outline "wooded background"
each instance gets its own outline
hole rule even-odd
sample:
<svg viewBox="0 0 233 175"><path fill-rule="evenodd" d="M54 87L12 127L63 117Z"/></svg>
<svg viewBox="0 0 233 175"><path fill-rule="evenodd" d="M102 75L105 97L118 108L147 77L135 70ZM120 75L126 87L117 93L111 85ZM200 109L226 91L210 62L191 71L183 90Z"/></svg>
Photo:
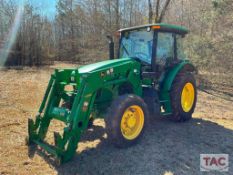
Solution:
<svg viewBox="0 0 233 175"><path fill-rule="evenodd" d="M79 62L83 64L108 59L108 43L106 37L109 34L113 35L120 28L157 22L163 22L185 26L191 31L185 40L185 50L188 58L195 63L199 70L210 71L217 73L227 73L232 74L233 70L233 5L233 0L80 0L58 0L56 7L57 11L55 17L51 17L43 13L44 8L32 6L30 0L25 1L24 7L19 7L15 0L0 0L0 44L1 64L7 66L37 66L45 64L51 64L55 61L66 61Z"/></svg>

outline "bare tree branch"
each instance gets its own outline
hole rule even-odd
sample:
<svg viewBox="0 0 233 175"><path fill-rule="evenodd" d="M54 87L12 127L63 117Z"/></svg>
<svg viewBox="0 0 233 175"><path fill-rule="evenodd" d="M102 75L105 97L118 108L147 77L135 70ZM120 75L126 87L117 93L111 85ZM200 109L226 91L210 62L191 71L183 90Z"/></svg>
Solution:
<svg viewBox="0 0 233 175"><path fill-rule="evenodd" d="M157 21L158 22L160 23L160 21L161 23L164 17L169 4L170 4L171 0L167 0L165 3L165 4L163 8Z"/></svg>
<svg viewBox="0 0 233 175"><path fill-rule="evenodd" d="M149 11L148 18L149 16L148 21L150 23L152 23L153 14L152 3L151 5L151 0L148 0L148 5Z"/></svg>
<svg viewBox="0 0 233 175"><path fill-rule="evenodd" d="M156 5L156 10L155 23L158 22L159 16L159 10L160 4L160 0L157 0Z"/></svg>

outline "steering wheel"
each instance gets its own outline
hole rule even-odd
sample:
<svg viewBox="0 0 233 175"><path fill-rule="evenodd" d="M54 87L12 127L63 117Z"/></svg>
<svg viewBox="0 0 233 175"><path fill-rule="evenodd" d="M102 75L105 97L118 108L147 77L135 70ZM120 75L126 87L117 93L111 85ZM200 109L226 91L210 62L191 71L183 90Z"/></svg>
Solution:
<svg viewBox="0 0 233 175"><path fill-rule="evenodd" d="M143 59L149 58L149 55L146 54L142 52L136 52L135 55L136 57L145 58Z"/></svg>

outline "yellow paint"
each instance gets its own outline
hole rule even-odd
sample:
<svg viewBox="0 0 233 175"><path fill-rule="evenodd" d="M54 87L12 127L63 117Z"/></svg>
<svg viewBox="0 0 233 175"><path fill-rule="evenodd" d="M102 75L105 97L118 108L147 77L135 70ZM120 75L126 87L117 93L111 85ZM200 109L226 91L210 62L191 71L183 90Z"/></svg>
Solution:
<svg viewBox="0 0 233 175"><path fill-rule="evenodd" d="M126 138L128 140L132 140L139 136L143 128L144 124L144 115L143 111L140 106L134 105L129 107L125 110L125 111L122 117L121 122L121 132L125 139Z"/></svg>
<svg viewBox="0 0 233 175"><path fill-rule="evenodd" d="M185 112L189 112L192 108L194 103L195 93L193 85L190 83L186 83L182 91L181 98L181 103L182 107Z"/></svg>

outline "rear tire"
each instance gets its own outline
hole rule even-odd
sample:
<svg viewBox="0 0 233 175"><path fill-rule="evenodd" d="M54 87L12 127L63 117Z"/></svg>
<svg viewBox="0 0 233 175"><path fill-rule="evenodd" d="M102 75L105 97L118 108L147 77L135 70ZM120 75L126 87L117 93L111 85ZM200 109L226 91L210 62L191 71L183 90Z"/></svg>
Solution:
<svg viewBox="0 0 233 175"><path fill-rule="evenodd" d="M172 120L180 122L190 120L194 111L196 105L197 95L196 82L194 77L191 73L185 72L187 73L181 73L177 75L172 85L171 92L170 91L172 109L173 113L172 116Z"/></svg>
<svg viewBox="0 0 233 175"><path fill-rule="evenodd" d="M147 126L147 121L149 114L147 106L143 100L143 99L135 95L127 94L125 95L120 96L114 100L109 109L105 120L106 122L106 127L109 141L115 145L116 147L123 148L133 145L138 142L138 140L142 137L146 124Z"/></svg>

